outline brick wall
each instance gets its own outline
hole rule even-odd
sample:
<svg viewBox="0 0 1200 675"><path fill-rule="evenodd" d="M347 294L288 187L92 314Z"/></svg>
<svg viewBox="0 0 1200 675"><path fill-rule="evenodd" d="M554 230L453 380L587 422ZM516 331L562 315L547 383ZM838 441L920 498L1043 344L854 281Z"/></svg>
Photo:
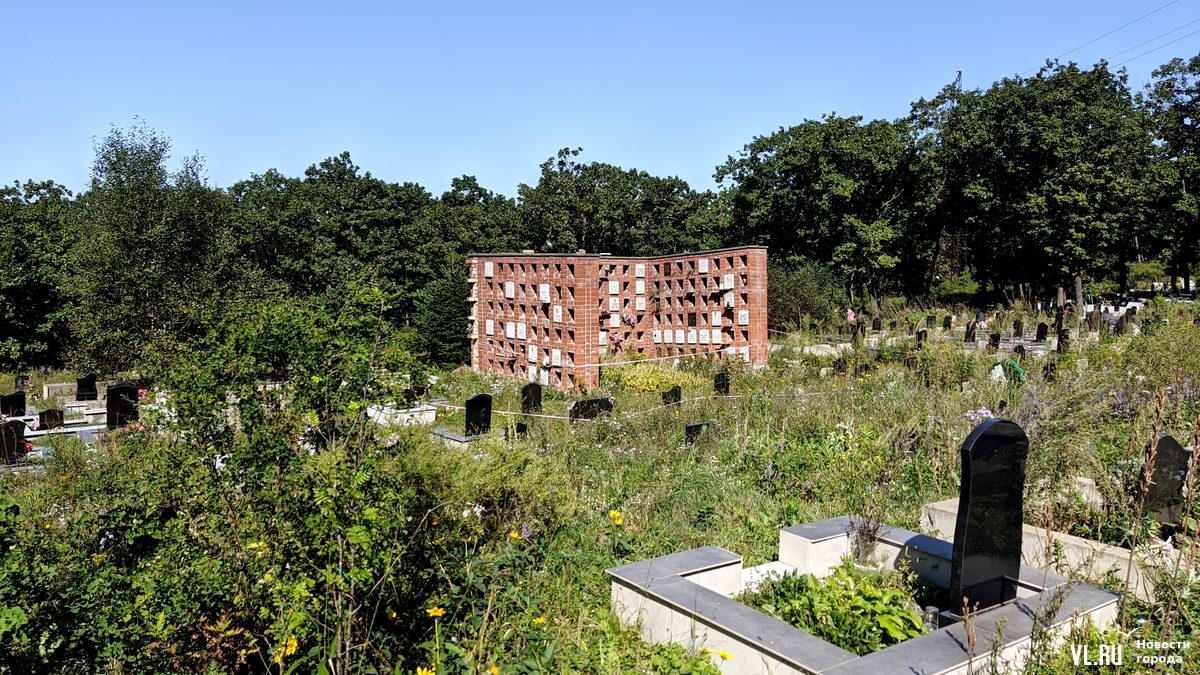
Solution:
<svg viewBox="0 0 1200 675"><path fill-rule="evenodd" d="M588 254L561 255L517 254L474 256L470 259L470 280L472 284L472 368L479 372L541 383L566 390L598 386L601 355L639 352L662 357L717 351L722 358L740 358L758 366L767 362L767 248L746 247L682 255L635 258Z"/></svg>

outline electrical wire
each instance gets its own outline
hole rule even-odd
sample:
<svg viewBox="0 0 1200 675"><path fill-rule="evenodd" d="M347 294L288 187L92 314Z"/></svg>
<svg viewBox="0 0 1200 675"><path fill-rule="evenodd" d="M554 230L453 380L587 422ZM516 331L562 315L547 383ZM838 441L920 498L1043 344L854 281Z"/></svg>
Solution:
<svg viewBox="0 0 1200 675"><path fill-rule="evenodd" d="M1125 24L1081 45L1059 55L1054 59L1056 60L1094 43L1148 17L1178 2L1180 0L1170 0L1172 1ZM1021 73L1021 77L1041 67L1041 64Z"/></svg>
<svg viewBox="0 0 1200 675"><path fill-rule="evenodd" d="M1196 19L1157 36L1151 39L1129 48L1108 56L1105 60L1109 60L1123 54L1153 42L1165 36L1178 31L1190 25L1200 22L1200 19Z"/></svg>
<svg viewBox="0 0 1200 675"><path fill-rule="evenodd" d="M1154 48L1124 61L1113 67L1120 67L1120 66L1147 55L1175 43L1185 39L1200 32L1199 30L1193 32Z"/></svg>

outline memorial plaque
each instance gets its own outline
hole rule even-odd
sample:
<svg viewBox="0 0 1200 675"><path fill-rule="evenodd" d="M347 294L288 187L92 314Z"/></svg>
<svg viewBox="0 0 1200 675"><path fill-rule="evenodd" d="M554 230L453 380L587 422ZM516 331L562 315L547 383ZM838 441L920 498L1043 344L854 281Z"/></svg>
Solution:
<svg viewBox="0 0 1200 675"><path fill-rule="evenodd" d="M521 405L523 414L541 413L542 409L542 386L537 383L530 383L521 388Z"/></svg>
<svg viewBox="0 0 1200 675"><path fill-rule="evenodd" d="M662 393L663 406L668 406L678 404L681 402L681 387L677 385Z"/></svg>
<svg viewBox="0 0 1200 675"><path fill-rule="evenodd" d="M138 419L137 405L138 401L138 390L135 385L127 381L123 381L108 387L106 396L107 428L112 429L118 428Z"/></svg>
<svg viewBox="0 0 1200 675"><path fill-rule="evenodd" d="M962 480L953 547L950 588L956 613L960 611L964 597L971 608L985 609L1016 598L1021 561L1023 520L1023 489L1029 441L1021 427L1008 420L992 418L977 426L964 442L961 449Z"/></svg>
<svg viewBox="0 0 1200 675"><path fill-rule="evenodd" d="M77 379L76 394L76 402L87 401L94 401L98 400L98 391L96 385L96 374L88 374L81 378Z"/></svg>
<svg viewBox="0 0 1200 675"><path fill-rule="evenodd" d="M575 401L570 407L568 411L568 416L571 420L586 419L593 419L602 414L608 414L612 412L613 408L613 403L611 399L607 398L597 398L593 399L586 399Z"/></svg>
<svg viewBox="0 0 1200 675"><path fill-rule="evenodd" d="M466 414L465 435L470 436L486 434L490 431L492 404L492 396L488 394L476 394L465 401Z"/></svg>
<svg viewBox="0 0 1200 675"><path fill-rule="evenodd" d="M22 391L17 391L6 395L0 395L0 414L11 417L16 416L24 416L26 408L26 394Z"/></svg>

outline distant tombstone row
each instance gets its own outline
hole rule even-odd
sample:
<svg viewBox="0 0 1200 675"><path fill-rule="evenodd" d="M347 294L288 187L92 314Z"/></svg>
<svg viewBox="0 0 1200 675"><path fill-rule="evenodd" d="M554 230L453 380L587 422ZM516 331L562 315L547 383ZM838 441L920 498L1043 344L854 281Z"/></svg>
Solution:
<svg viewBox="0 0 1200 675"><path fill-rule="evenodd" d="M132 383L123 381L108 387L106 398L106 425L108 429L118 428L138 419L137 405L138 401L138 388Z"/></svg>
<svg viewBox="0 0 1200 675"><path fill-rule="evenodd" d="M0 414L11 417L16 416L24 416L26 411L26 395L24 391L17 391L4 395L0 395Z"/></svg>

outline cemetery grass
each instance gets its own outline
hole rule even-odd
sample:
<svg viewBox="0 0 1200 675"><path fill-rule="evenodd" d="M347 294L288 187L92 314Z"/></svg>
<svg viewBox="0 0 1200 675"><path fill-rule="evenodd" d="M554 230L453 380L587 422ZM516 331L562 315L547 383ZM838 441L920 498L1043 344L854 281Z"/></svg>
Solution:
<svg viewBox="0 0 1200 675"><path fill-rule="evenodd" d="M1044 380L1038 363L1018 386L987 376L995 358L936 343L916 354L899 348L850 359L849 377L819 377L833 360L780 351L760 373L733 366L730 398L711 395L716 364L694 359L674 369L641 364L633 377L606 372L598 394L615 397L615 414L588 423L534 418L527 439L487 438L462 452L432 442L426 429L395 428L384 445L365 421L365 406L396 394L374 381L379 363L401 373L406 355L381 353L368 297L358 307L363 321L312 322L301 308L272 308L236 321L163 382L175 394L176 422L146 419L160 433L115 433L92 452L65 442L47 471L0 478L0 672L95 673L186 672L500 672L673 673L714 672L721 655L646 644L608 612L608 567L711 544L742 554L748 567L774 559L780 527L848 514L919 531L921 505L957 495L959 445L978 421L994 414L1017 421L1030 436L1025 522L1059 531L1092 532L1126 547L1168 538L1179 556L1195 554L1189 538L1134 517L1139 462L1156 423L1187 444L1200 412L1200 330L1159 308L1172 321L1132 338L1104 338L1062 358L1054 382ZM1151 603L1124 603L1125 640L1191 640L1198 612L1195 577L1164 584ZM520 410L519 383L485 378L461 368L444 376L432 392L457 404L479 391L493 393L495 411ZM294 374L287 392L255 392L252 368L240 369L249 336L289 354ZM1047 647L1036 656L1038 673L1075 673L1068 652ZM220 385L237 393L241 429L231 431L212 392ZM1096 511L1075 496L1074 477L1093 478L1108 507ZM543 413L564 416L571 397L546 390ZM683 425L711 421L697 444L684 444ZM662 408L661 389L681 385L683 404ZM447 411L437 425L461 431L463 415ZM495 414L492 426L513 428L519 417ZM1122 578L1090 580L1120 590Z"/></svg>

